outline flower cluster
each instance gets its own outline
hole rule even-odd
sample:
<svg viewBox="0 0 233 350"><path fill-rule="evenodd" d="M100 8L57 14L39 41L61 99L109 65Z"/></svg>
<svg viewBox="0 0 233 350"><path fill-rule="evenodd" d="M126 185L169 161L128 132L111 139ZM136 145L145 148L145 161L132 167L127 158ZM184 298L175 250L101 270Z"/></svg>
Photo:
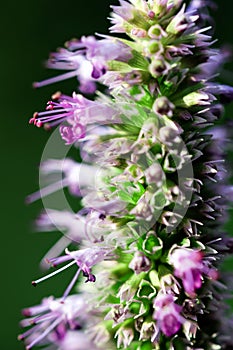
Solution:
<svg viewBox="0 0 233 350"><path fill-rule="evenodd" d="M215 5L209 0L193 0L188 4L183 0L119 0L119 6L112 6L110 33L124 33L119 36L84 37L66 42L66 48L52 54L47 63L48 68L67 70L68 72L51 79L35 83L37 87L76 76L79 82L78 91L69 96L59 92L54 94L43 112L36 112L29 123L49 130L58 125L63 142L79 150L81 161L50 159L42 163L40 171L48 176L60 172L61 178L28 197L29 203L66 187L83 209L77 212L47 208L37 220L38 231L60 230L64 234L45 256L46 264L59 268L32 282L35 285L75 265L74 276L60 299L47 298L39 305L24 310L25 319L21 325L30 328L18 337L26 340L27 350L38 344L61 350L107 349L152 350L194 349L203 350L229 349L233 347L231 321L225 326L226 308L223 300L228 276L223 276L220 270L220 263L225 255L232 253L232 241L223 231L221 226L226 219L227 201L226 196L231 190L223 161L226 155L221 136L226 131L213 125L222 117L225 104L233 100L233 88L216 82L216 75L229 56L227 51L213 48L211 20L208 9ZM105 86L105 95L97 90L101 84ZM215 314L220 308L222 314ZM80 93L96 95L85 96ZM84 284L81 275L86 279Z"/></svg>

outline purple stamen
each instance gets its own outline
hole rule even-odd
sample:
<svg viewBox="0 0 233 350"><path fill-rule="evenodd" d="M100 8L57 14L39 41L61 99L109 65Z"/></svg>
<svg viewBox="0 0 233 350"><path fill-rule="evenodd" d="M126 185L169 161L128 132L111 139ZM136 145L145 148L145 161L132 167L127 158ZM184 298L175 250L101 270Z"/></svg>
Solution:
<svg viewBox="0 0 233 350"><path fill-rule="evenodd" d="M21 334L18 336L18 340L23 340L29 336L33 333L40 329L41 327L41 325L37 325L33 327L32 327L25 332ZM28 324L27 326L29 326Z"/></svg>
<svg viewBox="0 0 233 350"><path fill-rule="evenodd" d="M46 79L40 82L34 82L33 85L34 88L39 88L55 83L68 79L72 78L76 76L77 76L77 72L76 71L77 70L62 74L52 78Z"/></svg>
<svg viewBox="0 0 233 350"><path fill-rule="evenodd" d="M61 321L62 319L62 317L58 318L51 324L51 325L46 328L44 332L28 345L26 346L26 350L29 350L35 345L47 336Z"/></svg>
<svg viewBox="0 0 233 350"><path fill-rule="evenodd" d="M62 299L63 302L69 294L78 278L79 275L82 269L81 267L80 267L75 274L67 288L64 293Z"/></svg>

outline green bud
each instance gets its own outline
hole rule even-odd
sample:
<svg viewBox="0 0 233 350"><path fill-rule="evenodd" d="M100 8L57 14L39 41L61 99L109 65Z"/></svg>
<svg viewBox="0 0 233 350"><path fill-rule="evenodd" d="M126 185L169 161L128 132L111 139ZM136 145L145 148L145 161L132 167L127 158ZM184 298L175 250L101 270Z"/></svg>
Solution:
<svg viewBox="0 0 233 350"><path fill-rule="evenodd" d="M152 54L157 53L161 48L161 47L160 43L156 41L153 41L149 43L148 48L149 53Z"/></svg>
<svg viewBox="0 0 233 350"><path fill-rule="evenodd" d="M201 92L193 92L183 97L183 106L186 107L190 107L196 105L208 105L209 103L209 96L207 93ZM182 106L182 103L181 104Z"/></svg>

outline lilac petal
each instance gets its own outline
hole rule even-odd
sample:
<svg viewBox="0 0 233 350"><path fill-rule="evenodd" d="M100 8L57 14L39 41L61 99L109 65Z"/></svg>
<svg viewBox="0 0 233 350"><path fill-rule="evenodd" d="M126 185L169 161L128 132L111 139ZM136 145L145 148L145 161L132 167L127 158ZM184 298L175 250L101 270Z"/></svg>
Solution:
<svg viewBox="0 0 233 350"><path fill-rule="evenodd" d="M165 316L161 322L160 326L162 331L165 335L169 337L177 333L179 330L181 326L181 324L174 315L170 314L169 316L169 314Z"/></svg>

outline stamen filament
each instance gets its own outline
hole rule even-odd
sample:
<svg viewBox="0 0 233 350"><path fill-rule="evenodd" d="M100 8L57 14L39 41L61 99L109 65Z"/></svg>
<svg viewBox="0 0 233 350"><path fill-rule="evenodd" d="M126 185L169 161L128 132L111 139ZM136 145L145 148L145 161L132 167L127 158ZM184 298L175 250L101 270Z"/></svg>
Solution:
<svg viewBox="0 0 233 350"><path fill-rule="evenodd" d="M54 314L52 313L53 314L46 315L42 315L37 317L33 319L33 324L36 325L40 323L46 321L55 319L54 318Z"/></svg>
<svg viewBox="0 0 233 350"><path fill-rule="evenodd" d="M72 280L65 291L62 298L62 301L64 301L69 294L75 283L82 269L80 268L82 267L80 267L75 274Z"/></svg>
<svg viewBox="0 0 233 350"><path fill-rule="evenodd" d="M63 179L59 181L51 184L31 194L26 197L26 203L29 204L30 204L43 197L45 197L67 186L68 186L68 181L67 179Z"/></svg>
<svg viewBox="0 0 233 350"><path fill-rule="evenodd" d="M36 286L39 283L54 276L59 273L65 270L76 263L76 262L74 259L73 261L59 269L55 271L50 274L43 277L35 281L32 281L32 285Z"/></svg>
<svg viewBox="0 0 233 350"><path fill-rule="evenodd" d="M27 346L26 345L26 350L30 350L33 346L39 342L44 338L45 338L47 334L48 334L61 322L62 318L63 317L61 317L57 318L48 328L46 328L44 332L33 341Z"/></svg>
<svg viewBox="0 0 233 350"><path fill-rule="evenodd" d="M69 108L62 108L58 107L60 108L55 107L57 108L46 110L47 111L38 112L37 115L39 118L39 119L43 120L43 119L47 118L46 115L56 114L57 113L66 111L69 112L67 111L71 109ZM44 117L40 118L42 117L39 117L44 115L46 117Z"/></svg>
<svg viewBox="0 0 233 350"><path fill-rule="evenodd" d="M69 245L71 241L72 240L65 236L62 236L52 247L45 255L41 261L40 265L42 268L47 270L49 268L47 263L45 262L48 260L52 257L57 256L59 256L65 248Z"/></svg>
<svg viewBox="0 0 233 350"><path fill-rule="evenodd" d="M36 330L41 328L41 325L37 325L33 327L32 327L25 332L21 334L18 336L18 340L23 340L31 334L35 332Z"/></svg>
<svg viewBox="0 0 233 350"><path fill-rule="evenodd" d="M65 73L52 78L46 79L40 82L34 82L33 85L34 88L39 88L48 85L64 80L71 78L76 76L77 74L76 70L72 70L71 72Z"/></svg>

